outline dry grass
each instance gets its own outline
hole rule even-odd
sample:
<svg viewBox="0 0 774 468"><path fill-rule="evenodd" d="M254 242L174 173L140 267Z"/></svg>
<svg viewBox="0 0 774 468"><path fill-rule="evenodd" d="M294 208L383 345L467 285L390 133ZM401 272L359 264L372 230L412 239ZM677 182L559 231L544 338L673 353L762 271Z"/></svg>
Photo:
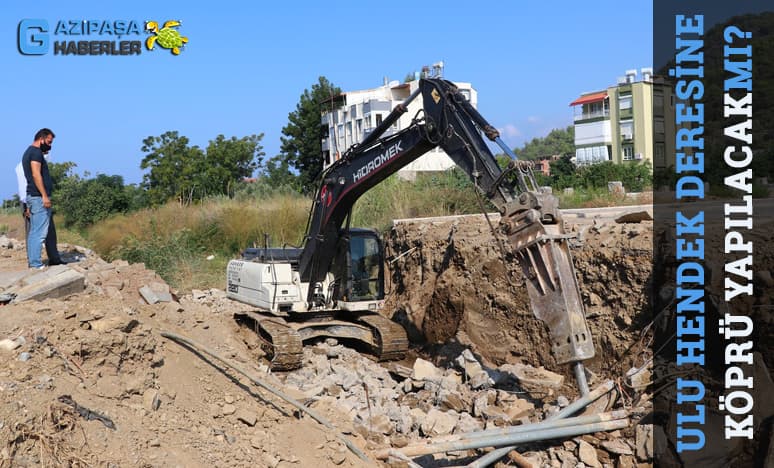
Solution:
<svg viewBox="0 0 774 468"><path fill-rule="evenodd" d="M245 248L254 245L262 245L265 233L270 236L272 245L295 244L301 243L310 204L309 200L298 196L280 196L270 199L249 201L215 198L196 205L182 206L176 203L169 203L158 208L142 210L131 214L112 217L89 229L88 236L92 241L92 247L106 259L121 258L135 262L142 262L159 273L167 282L181 290L209 287L223 287L225 269L227 262Z"/></svg>
<svg viewBox="0 0 774 468"><path fill-rule="evenodd" d="M0 235L4 234L11 238L22 239L24 238L24 225L20 211L16 210L4 210L0 211Z"/></svg>

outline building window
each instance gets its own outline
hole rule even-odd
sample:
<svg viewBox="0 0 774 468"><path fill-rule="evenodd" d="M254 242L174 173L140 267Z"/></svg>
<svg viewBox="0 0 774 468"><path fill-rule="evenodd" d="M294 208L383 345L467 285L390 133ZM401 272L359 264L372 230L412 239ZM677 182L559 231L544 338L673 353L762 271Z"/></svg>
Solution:
<svg viewBox="0 0 774 468"><path fill-rule="evenodd" d="M619 97L619 108L620 110L624 110L631 109L632 107L632 96L630 95L624 95Z"/></svg>
<svg viewBox="0 0 774 468"><path fill-rule="evenodd" d="M661 142L665 141L665 124L663 118L654 118L654 141Z"/></svg>
<svg viewBox="0 0 774 468"><path fill-rule="evenodd" d="M608 148L605 146L593 146L595 147L576 148L575 164L579 166L589 165L607 161L609 160Z"/></svg>
<svg viewBox="0 0 774 468"><path fill-rule="evenodd" d="M664 119L660 118L656 118L658 119L654 119L654 132L657 134L663 135L665 132Z"/></svg>
<svg viewBox="0 0 774 468"><path fill-rule="evenodd" d="M634 160L634 149L633 145L623 145L622 148L622 158L625 162L626 161Z"/></svg>
<svg viewBox="0 0 774 468"><path fill-rule="evenodd" d="M665 143L655 143L654 148L654 163L655 167L666 167L666 158Z"/></svg>
<svg viewBox="0 0 774 468"><path fill-rule="evenodd" d="M633 120L620 121L620 135L623 140L633 140Z"/></svg>
<svg viewBox="0 0 774 468"><path fill-rule="evenodd" d="M357 133L356 138L358 139L362 138L363 130L363 123L362 119L358 119L356 122L356 129Z"/></svg>
<svg viewBox="0 0 774 468"><path fill-rule="evenodd" d="M382 115L380 114L376 114L376 126L379 126L382 122Z"/></svg>

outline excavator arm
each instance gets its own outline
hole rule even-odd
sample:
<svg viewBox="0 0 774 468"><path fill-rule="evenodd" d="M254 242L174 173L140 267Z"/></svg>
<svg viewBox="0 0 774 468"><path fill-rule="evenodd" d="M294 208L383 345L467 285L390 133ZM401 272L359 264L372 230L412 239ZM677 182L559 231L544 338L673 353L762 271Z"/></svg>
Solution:
<svg viewBox="0 0 774 468"><path fill-rule="evenodd" d="M307 300L311 309L323 299L319 289L311 286L321 282L330 270L338 243L347 230L343 228L357 199L381 181L435 147L441 147L469 177L481 194L491 201L501 214L500 227L511 242L513 251L525 276L533 313L548 325L554 354L558 363L573 363L581 391L587 394L588 388L581 362L594 356L593 342L588 328L556 197L539 190L530 166L519 161L499 137L498 133L461 94L453 83L440 79L421 79L417 90L402 103L361 143L352 147L322 174L322 183L317 191L308 224L307 234L299 259L299 272L302 281L310 283ZM422 109L407 128L395 133L388 132L401 115L407 111L409 102L421 96L423 103ZM484 137L498 144L512 159L507 168L501 169L485 142Z"/></svg>

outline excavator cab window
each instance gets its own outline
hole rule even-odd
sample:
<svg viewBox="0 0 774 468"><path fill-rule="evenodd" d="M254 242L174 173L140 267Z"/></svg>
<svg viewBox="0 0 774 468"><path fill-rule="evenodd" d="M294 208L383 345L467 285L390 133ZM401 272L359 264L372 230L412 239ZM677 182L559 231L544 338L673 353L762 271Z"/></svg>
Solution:
<svg viewBox="0 0 774 468"><path fill-rule="evenodd" d="M384 298L383 283L383 260L382 245L376 233L370 230L352 229L350 233L349 251L350 255L350 268L348 301L359 301L378 300Z"/></svg>

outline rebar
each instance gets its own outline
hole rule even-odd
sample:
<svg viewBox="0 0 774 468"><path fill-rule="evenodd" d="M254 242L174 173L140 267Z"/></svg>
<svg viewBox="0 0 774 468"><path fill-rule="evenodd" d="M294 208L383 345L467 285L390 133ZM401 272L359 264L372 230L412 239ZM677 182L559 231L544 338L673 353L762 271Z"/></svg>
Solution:
<svg viewBox="0 0 774 468"><path fill-rule="evenodd" d="M300 411L307 414L315 420L327 428L333 430L335 436L348 447L351 452L370 465L374 463L368 457L347 438L338 433L335 426L317 413L296 400L270 385L254 377L238 366L205 347L196 343L189 339L180 335L165 331L160 331L160 335L181 344L199 354L204 353L219 361L243 375L252 382L292 405Z"/></svg>

